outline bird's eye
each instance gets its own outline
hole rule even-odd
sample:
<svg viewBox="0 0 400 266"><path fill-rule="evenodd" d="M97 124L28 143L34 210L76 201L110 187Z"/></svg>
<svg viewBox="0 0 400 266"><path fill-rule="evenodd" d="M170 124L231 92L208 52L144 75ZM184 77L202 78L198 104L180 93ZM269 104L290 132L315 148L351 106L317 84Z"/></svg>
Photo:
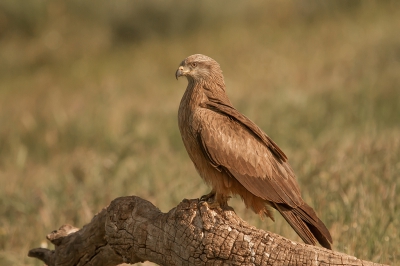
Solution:
<svg viewBox="0 0 400 266"><path fill-rule="evenodd" d="M191 64L191 65L193 68L197 66L197 64L198 63L194 62L192 63Z"/></svg>

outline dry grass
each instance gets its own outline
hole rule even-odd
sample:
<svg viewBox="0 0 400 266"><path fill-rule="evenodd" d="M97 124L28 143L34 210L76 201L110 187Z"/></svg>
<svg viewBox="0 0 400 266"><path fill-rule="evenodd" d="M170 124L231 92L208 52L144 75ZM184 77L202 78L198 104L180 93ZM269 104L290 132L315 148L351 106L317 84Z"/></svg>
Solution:
<svg viewBox="0 0 400 266"><path fill-rule="evenodd" d="M187 82L174 80L174 71L181 60L192 53L204 53L219 61L224 71L229 95L236 107L252 119L276 141L287 154L298 177L304 198L316 211L331 231L334 241L334 249L365 259L394 265L400 261L400 196L400 35L400 5L393 1L329 1L322 5L317 1L256 2L249 4L231 3L229 8L215 7L217 11L208 12L214 3L207 1L195 7L174 2L155 8L152 0L147 5L141 2L139 12L126 1L112 12L131 10L136 15L143 11L163 14L161 22L143 30L136 39L125 32L141 29L136 19L129 24L129 12L118 21L112 16L100 16L107 11L106 1L102 1L98 11L83 15L76 11L78 1L65 1L58 5L44 0L35 10L47 14L43 20L22 13L7 0L0 11L0 57L3 63L0 71L0 265L42 265L26 256L28 249L41 245L47 233L65 223L81 226L115 197L134 194L149 200L165 212L183 199L199 197L208 190L196 173L181 142L177 124L177 108ZM267 229L299 241L297 236L280 216L276 222L262 221L254 214L245 210L239 199L233 199L232 204L241 217L260 228ZM13 28L3 20L37 22L30 29L23 26ZM184 16L170 8L174 6L192 15ZM158 26L170 20L168 26Z"/></svg>

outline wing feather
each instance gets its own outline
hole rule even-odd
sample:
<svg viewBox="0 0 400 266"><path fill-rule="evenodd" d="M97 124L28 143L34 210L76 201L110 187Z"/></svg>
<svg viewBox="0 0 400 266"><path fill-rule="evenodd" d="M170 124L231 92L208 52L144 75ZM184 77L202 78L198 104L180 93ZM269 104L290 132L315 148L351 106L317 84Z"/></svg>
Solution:
<svg viewBox="0 0 400 266"><path fill-rule="evenodd" d="M291 207L301 206L303 203L294 173L287 162L287 157L269 137L250 120L232 108L224 105L213 104L211 109L203 109L201 121L201 129L198 137L198 141L205 155L213 166L217 168L220 166L227 170L248 190L255 195L269 201L286 204Z"/></svg>
<svg viewBox="0 0 400 266"><path fill-rule="evenodd" d="M254 134L264 142L264 144L268 146L277 158L286 162L287 161L287 157L284 153L272 139L266 134L253 122L234 108L232 106L224 104L220 102L209 101L204 105L208 108L217 112L223 113L228 116L240 122L246 127Z"/></svg>

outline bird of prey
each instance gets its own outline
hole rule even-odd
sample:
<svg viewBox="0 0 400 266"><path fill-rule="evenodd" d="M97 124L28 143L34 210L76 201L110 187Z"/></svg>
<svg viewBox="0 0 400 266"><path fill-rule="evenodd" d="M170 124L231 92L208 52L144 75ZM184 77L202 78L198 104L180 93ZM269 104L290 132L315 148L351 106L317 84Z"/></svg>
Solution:
<svg viewBox="0 0 400 266"><path fill-rule="evenodd" d="M286 156L273 140L264 133L255 123L235 109L226 94L223 75L219 64L210 57L200 54L196 54L188 57L180 63L179 67L175 74L177 79L183 75L187 78L188 84L179 106L178 117L179 128L184 145L196 169L205 182L212 187L212 191L201 198L218 206L225 207L231 195L239 195L243 200L246 206L261 216L267 216L274 220L270 207L277 209L305 243L315 245L317 241L325 248L331 249L332 238L327 228L317 216L313 209L303 201L295 175L289 164Z"/></svg>

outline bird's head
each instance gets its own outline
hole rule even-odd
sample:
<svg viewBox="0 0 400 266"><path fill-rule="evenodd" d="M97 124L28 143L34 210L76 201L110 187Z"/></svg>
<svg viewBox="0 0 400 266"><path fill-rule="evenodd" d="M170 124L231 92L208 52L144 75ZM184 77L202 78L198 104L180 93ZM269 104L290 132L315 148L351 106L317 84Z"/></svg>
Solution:
<svg viewBox="0 0 400 266"><path fill-rule="evenodd" d="M188 57L184 60L181 63L175 74L176 79L184 75L190 83L192 81L197 82L206 82L211 81L215 83L223 83L223 77L222 72L218 63L213 59L207 56L200 54L195 54Z"/></svg>

